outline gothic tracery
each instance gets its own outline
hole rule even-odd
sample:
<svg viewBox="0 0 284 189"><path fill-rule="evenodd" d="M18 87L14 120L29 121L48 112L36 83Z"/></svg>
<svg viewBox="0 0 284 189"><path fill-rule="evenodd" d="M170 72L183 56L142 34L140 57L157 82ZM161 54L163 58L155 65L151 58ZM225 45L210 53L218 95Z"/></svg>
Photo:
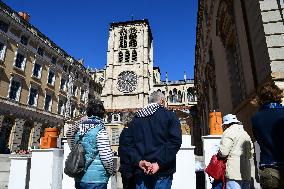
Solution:
<svg viewBox="0 0 284 189"><path fill-rule="evenodd" d="M126 49L125 56L125 62L129 62L130 58L130 52L127 50Z"/></svg>
<svg viewBox="0 0 284 189"><path fill-rule="evenodd" d="M129 40L129 47L136 47L137 45L137 33L136 35L137 31L135 28L132 28L128 31L130 31Z"/></svg>
<svg viewBox="0 0 284 189"><path fill-rule="evenodd" d="M119 62L122 62L123 60L123 53L120 51L118 54L118 58Z"/></svg>
<svg viewBox="0 0 284 189"><path fill-rule="evenodd" d="M132 52L132 61L137 61L137 51L134 49Z"/></svg>
<svg viewBox="0 0 284 189"><path fill-rule="evenodd" d="M120 32L120 43L119 47L122 48L127 48L127 31L124 29L123 28Z"/></svg>
<svg viewBox="0 0 284 189"><path fill-rule="evenodd" d="M236 107L242 100L245 96L245 91L243 71L240 52L239 46L237 38L238 38L234 18L233 5L232 1L228 0L222 0L219 5L218 12L217 11L216 30L217 34L220 38L226 51L227 57L228 70L228 74L230 81L231 95L233 107Z"/></svg>

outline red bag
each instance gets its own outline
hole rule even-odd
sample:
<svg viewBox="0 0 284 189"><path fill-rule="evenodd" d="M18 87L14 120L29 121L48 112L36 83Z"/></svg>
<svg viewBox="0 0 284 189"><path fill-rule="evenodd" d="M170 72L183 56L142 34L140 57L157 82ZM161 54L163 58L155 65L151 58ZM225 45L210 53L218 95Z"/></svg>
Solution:
<svg viewBox="0 0 284 189"><path fill-rule="evenodd" d="M226 165L226 160L224 159L218 159L217 155L213 155L210 161L210 162L206 168L205 171L208 175L216 180L224 181L225 177Z"/></svg>

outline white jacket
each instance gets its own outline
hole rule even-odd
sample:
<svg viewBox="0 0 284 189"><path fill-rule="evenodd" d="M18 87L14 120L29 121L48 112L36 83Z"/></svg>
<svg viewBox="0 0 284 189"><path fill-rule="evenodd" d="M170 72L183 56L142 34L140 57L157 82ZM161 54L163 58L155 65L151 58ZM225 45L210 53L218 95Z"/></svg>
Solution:
<svg viewBox="0 0 284 189"><path fill-rule="evenodd" d="M226 157L227 157L226 170L226 178L236 180L241 180L250 181L251 179L251 170L250 159L252 158L253 146L250 136L247 133L243 128L243 125L235 124L234 124L227 128L224 132L221 141L219 152L221 156Z"/></svg>

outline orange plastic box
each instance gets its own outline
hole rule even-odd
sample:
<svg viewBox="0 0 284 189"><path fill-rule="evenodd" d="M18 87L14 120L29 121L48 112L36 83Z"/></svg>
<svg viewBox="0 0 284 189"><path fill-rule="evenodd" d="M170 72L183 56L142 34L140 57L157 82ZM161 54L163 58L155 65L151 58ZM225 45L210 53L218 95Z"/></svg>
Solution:
<svg viewBox="0 0 284 189"><path fill-rule="evenodd" d="M42 138L41 136L40 148L56 148L57 146L57 139L59 135L59 132L57 128L45 128L44 136Z"/></svg>
<svg viewBox="0 0 284 189"><path fill-rule="evenodd" d="M209 117L210 134L211 135L222 135L223 133L222 123L222 119L221 112L217 112L213 111L215 112L210 112Z"/></svg>

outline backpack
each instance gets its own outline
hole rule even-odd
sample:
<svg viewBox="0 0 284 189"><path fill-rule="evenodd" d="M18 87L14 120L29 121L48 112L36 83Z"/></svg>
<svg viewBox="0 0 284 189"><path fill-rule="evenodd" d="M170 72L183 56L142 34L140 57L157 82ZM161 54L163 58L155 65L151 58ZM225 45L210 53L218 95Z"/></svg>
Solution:
<svg viewBox="0 0 284 189"><path fill-rule="evenodd" d="M84 170L85 166L85 150L82 144L81 143L83 136L80 136L79 140L77 142L74 147L69 154L66 159L65 164L64 173L70 177L74 178L78 178L83 176L85 172Z"/></svg>

